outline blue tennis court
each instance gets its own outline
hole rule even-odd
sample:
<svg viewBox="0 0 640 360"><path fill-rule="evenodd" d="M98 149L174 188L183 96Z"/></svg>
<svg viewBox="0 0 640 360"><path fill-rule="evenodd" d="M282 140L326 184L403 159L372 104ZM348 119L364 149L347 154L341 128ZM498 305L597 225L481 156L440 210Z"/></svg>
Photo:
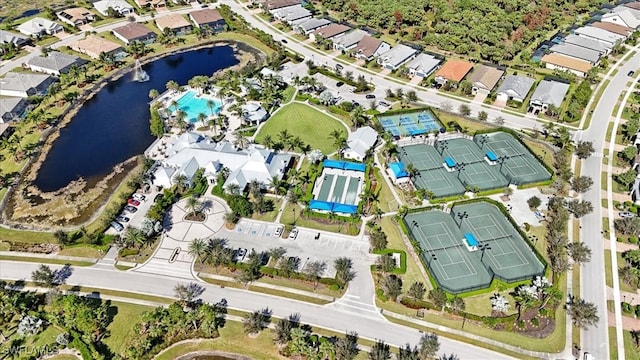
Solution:
<svg viewBox="0 0 640 360"><path fill-rule="evenodd" d="M416 111L409 113L385 115L379 115L378 120L386 132L397 138L402 137L420 135L439 130L442 126L430 109L420 109Z"/></svg>

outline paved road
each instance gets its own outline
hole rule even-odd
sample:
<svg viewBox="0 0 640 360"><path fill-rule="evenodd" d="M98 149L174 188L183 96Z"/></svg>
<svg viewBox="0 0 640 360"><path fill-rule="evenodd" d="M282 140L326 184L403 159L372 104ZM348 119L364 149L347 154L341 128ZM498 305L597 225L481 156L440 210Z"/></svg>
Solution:
<svg viewBox="0 0 640 360"><path fill-rule="evenodd" d="M253 311L260 308L268 307L276 317L285 317L293 313L302 313L302 321L309 324L341 331L357 331L362 338L381 339L392 345L401 346L407 342L417 344L421 335L417 330L390 323L377 314L365 315L344 311L339 307L329 305L323 306L262 294L227 288L221 288L203 283L206 289L201 298L208 302L216 302L223 298L227 300L231 308ZM141 293L158 296L173 297L173 288L180 280L160 276L87 267L73 268L72 275L67 279L68 284ZM511 359L511 357L467 344L440 337L441 353L457 353L461 359L483 359L492 360ZM13 280L28 280L29 274L37 268L40 264L3 261L2 268L2 278ZM52 265L53 270L61 267Z"/></svg>
<svg viewBox="0 0 640 360"><path fill-rule="evenodd" d="M601 199L600 177L603 170L601 156L592 156L583 162L582 174L594 178L594 185L591 190L584 194L583 198L591 202L594 206L594 211L583 218L580 237L592 250L591 262L581 265L581 288L582 298L597 305L600 319L597 326L581 332L582 350L592 353L596 359L609 359L607 312L603 238L601 234L602 217L607 215L602 213L600 205ZM581 139L587 141L593 141L596 152L603 154L604 138L614 107L627 83L633 80L626 75L631 70L637 70L640 63L640 53L638 53L618 69L617 74L611 80L594 110L590 127L582 133Z"/></svg>

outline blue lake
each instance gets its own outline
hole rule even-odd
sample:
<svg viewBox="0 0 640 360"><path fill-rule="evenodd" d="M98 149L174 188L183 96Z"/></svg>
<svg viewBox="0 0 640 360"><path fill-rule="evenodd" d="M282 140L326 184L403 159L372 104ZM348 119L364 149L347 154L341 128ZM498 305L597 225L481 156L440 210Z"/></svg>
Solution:
<svg viewBox="0 0 640 360"><path fill-rule="evenodd" d="M133 73L127 74L119 79L108 84L91 99L84 103L77 114L67 126L60 130L60 136L55 140L40 169L34 183L41 190L47 192L56 190L81 177L88 179L105 176L118 164L133 156L141 154L154 140L149 129L149 101L148 94L151 89L156 89L162 93L168 80L173 80L184 86L195 75L210 75L217 71L238 64L232 46L221 46L212 48L196 50L169 56L143 66L150 77L149 81L140 83L133 81Z"/></svg>

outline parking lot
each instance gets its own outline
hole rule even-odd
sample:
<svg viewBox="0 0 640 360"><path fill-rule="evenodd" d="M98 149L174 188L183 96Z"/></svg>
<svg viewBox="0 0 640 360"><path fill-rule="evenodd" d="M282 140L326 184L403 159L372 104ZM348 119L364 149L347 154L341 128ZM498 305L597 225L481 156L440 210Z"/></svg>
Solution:
<svg viewBox="0 0 640 360"><path fill-rule="evenodd" d="M249 253L253 250L260 252L276 247L284 247L287 252L285 257L296 256L301 260L297 271L303 270L306 263L310 261L326 261L327 265L326 277L332 277L336 274L332 266L335 258L343 256L350 258L355 262L365 261L370 262L368 258L368 243L353 237L342 236L337 234L321 232L309 229L299 229L298 237L294 240L274 236L274 232L279 225L242 219L233 230L222 229L214 236L228 240L228 246L235 249L242 248L247 249ZM320 232L319 239L315 239Z"/></svg>
<svg viewBox="0 0 640 360"><path fill-rule="evenodd" d="M113 227L109 227L106 232L106 234L115 235L120 235L124 236L127 227L130 226L140 228L145 217L147 212L153 204L153 199L157 193L153 192L144 195L146 200L142 201L141 200L139 205L134 207L138 209L134 213L124 210L117 214L119 216L121 215L129 218L129 222L119 221L118 222L123 225L125 229L120 232L116 231Z"/></svg>

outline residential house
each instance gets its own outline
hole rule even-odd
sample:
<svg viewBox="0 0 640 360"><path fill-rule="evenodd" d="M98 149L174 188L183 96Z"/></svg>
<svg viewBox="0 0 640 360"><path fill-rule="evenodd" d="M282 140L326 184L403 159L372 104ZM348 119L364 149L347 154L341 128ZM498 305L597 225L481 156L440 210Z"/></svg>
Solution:
<svg viewBox="0 0 640 360"><path fill-rule="evenodd" d="M544 55L541 59L541 62L544 63L546 68L554 70L568 71L580 77L585 77L589 71L593 66L592 64L586 61L580 60L559 54L554 53Z"/></svg>
<svg viewBox="0 0 640 360"><path fill-rule="evenodd" d="M632 199L636 205L640 205L640 175L638 175L632 185L631 190L631 194L630 194Z"/></svg>
<svg viewBox="0 0 640 360"><path fill-rule="evenodd" d="M637 29L640 25L640 21L634 12L640 15L640 11L621 5L616 7L609 13L602 15L601 20L603 22L608 22L628 27L628 28Z"/></svg>
<svg viewBox="0 0 640 360"><path fill-rule="evenodd" d="M266 10L272 12L270 11L279 10L277 9L293 6L302 4L300 0L267 0L262 3L261 7Z"/></svg>
<svg viewBox="0 0 640 360"><path fill-rule="evenodd" d="M365 61L370 61L391 49L389 44L381 40L368 35L365 35L357 44L352 50L352 54L357 58L361 59Z"/></svg>
<svg viewBox="0 0 640 360"><path fill-rule="evenodd" d="M94 59L98 59L101 53L112 54L117 59L121 58L127 55L123 48L120 44L107 40L96 35L89 35L84 38L70 44L69 47L73 50L85 54Z"/></svg>
<svg viewBox="0 0 640 360"><path fill-rule="evenodd" d="M435 74L435 80L439 85L443 85L448 82L458 83L463 80L466 75L473 69L473 64L469 62L461 60L448 60Z"/></svg>
<svg viewBox="0 0 640 360"><path fill-rule="evenodd" d="M481 64L475 68L470 76L469 80L472 84L472 89L473 93L479 92L488 94L497 84L504 74L504 71L493 67Z"/></svg>
<svg viewBox="0 0 640 360"><path fill-rule="evenodd" d="M593 65L597 64L600 58L601 54L597 51L589 49L575 45L564 43L554 45L549 49L551 53L555 53L559 54L576 59L586 61Z"/></svg>
<svg viewBox="0 0 640 360"><path fill-rule="evenodd" d="M545 111L552 105L559 109L569 88L570 84L557 81L544 79L539 83L530 99L530 107L535 111Z"/></svg>
<svg viewBox="0 0 640 360"><path fill-rule="evenodd" d="M625 26L620 25L608 22L595 22L590 24L590 26L602 29L616 34L624 36L626 38L632 34L634 30Z"/></svg>
<svg viewBox="0 0 640 360"><path fill-rule="evenodd" d="M414 58L418 52L417 50L411 47L402 44L398 44L389 50L383 53L378 57L377 62L385 68L391 70L396 70L405 63L410 60Z"/></svg>
<svg viewBox="0 0 640 360"><path fill-rule="evenodd" d="M441 60L431 55L424 53L420 53L412 60L407 64L407 67L411 76L427 77L441 64Z"/></svg>
<svg viewBox="0 0 640 360"><path fill-rule="evenodd" d="M72 26L77 27L91 22L95 20L95 14L91 11L87 9L80 7L74 7L72 8L65 9L56 13L57 18L66 23Z"/></svg>
<svg viewBox="0 0 640 360"><path fill-rule="evenodd" d="M4 44L13 43L16 47L20 47L26 44L30 41L29 37L16 33L3 30L0 30L0 44Z"/></svg>
<svg viewBox="0 0 640 360"><path fill-rule="evenodd" d="M64 30L63 26L53 21L43 18L39 17L35 17L21 24L17 27L18 31L23 34L29 36L38 37L46 35L53 35L60 32Z"/></svg>
<svg viewBox="0 0 640 360"><path fill-rule="evenodd" d="M292 156L284 153L277 153L258 145L252 144L248 149L239 149L227 141L216 143L209 138L190 132L181 135L172 137L169 141L165 150L157 157L159 165L154 172L154 185L165 187L173 186L176 176L185 175L190 183L196 171L200 168L204 168L204 175L210 183L216 183L219 172L224 168L229 169L229 174L223 186L226 190L233 183L243 191L251 181L258 181L262 187L267 188L272 178L282 179L292 161ZM152 159L155 154L151 153Z"/></svg>
<svg viewBox="0 0 640 360"><path fill-rule="evenodd" d="M347 141L347 146L343 153L345 158L359 161L363 161L371 148L373 147L377 140L378 134L374 129L368 126L364 126L349 134Z"/></svg>
<svg viewBox="0 0 640 360"><path fill-rule="evenodd" d="M27 65L31 71L42 72L52 75L59 76L63 73L67 73L73 65L82 66L87 62L78 57L58 52L52 51L47 54L47 56L39 56L30 58L27 62Z"/></svg>
<svg viewBox="0 0 640 360"><path fill-rule="evenodd" d="M269 115L267 111L257 102L249 102L249 103L242 105L241 108L243 119L246 123L256 125L267 120Z"/></svg>
<svg viewBox="0 0 640 360"><path fill-rule="evenodd" d="M522 103L530 91L536 79L530 77L515 75L508 75L500 86L497 91L497 99L503 101L510 100Z"/></svg>
<svg viewBox="0 0 640 360"><path fill-rule="evenodd" d="M312 17L312 12L300 5L296 5L282 8L272 11L274 18L284 23L290 24L298 20L307 19Z"/></svg>
<svg viewBox="0 0 640 360"><path fill-rule="evenodd" d="M351 28L347 26L340 24L333 23L327 26L316 30L309 34L309 39L316 41L318 38L323 39L327 39L332 40L336 37L348 32Z"/></svg>
<svg viewBox="0 0 640 360"><path fill-rule="evenodd" d="M120 16L126 16L135 14L134 9L127 1L121 0L102 0L93 3L93 5L98 12L103 16L109 16L109 8L111 8Z"/></svg>
<svg viewBox="0 0 640 360"><path fill-rule="evenodd" d="M188 33L192 30L192 26L190 22L182 15L177 13L172 13L172 14L165 16L157 18L155 20L156 25L160 30L164 32L165 28L171 29L175 34L179 35L183 35Z"/></svg>
<svg viewBox="0 0 640 360"><path fill-rule="evenodd" d="M333 23L327 19L321 18L311 18L309 19L305 19L297 21L293 23L293 29L297 32L308 36L311 33L317 30L325 27Z"/></svg>
<svg viewBox="0 0 640 360"><path fill-rule="evenodd" d="M138 7L143 8L158 9L162 9L166 8L166 1L164 0L135 0L134 2Z"/></svg>
<svg viewBox="0 0 640 360"><path fill-rule="evenodd" d="M621 4L624 7L618 6L613 10L616 11L623 9L630 10L633 15L637 18L640 18L640 2L638 1L632 1Z"/></svg>
<svg viewBox="0 0 640 360"><path fill-rule="evenodd" d="M203 9L201 10L197 10L189 13L189 17L196 27L200 28L204 26L208 26L212 30L215 32L225 31L225 21L222 17L217 9Z"/></svg>
<svg viewBox="0 0 640 360"><path fill-rule="evenodd" d="M156 33L145 26L141 24L136 22L132 22L120 27L113 29L112 32L114 36L128 45L130 43L134 41L139 41L148 44L153 43L157 37Z"/></svg>
<svg viewBox="0 0 640 360"><path fill-rule="evenodd" d="M365 30L356 29L352 31L335 37L333 41L334 50L337 50L345 52L355 47L358 43L364 36L369 35Z"/></svg>
<svg viewBox="0 0 640 360"><path fill-rule="evenodd" d="M607 55L611 52L613 45L589 38L571 34L562 40L565 44L569 44L577 46L591 50L596 51L601 55Z"/></svg>
<svg viewBox="0 0 640 360"><path fill-rule="evenodd" d="M54 81L52 77L48 75L29 73L22 73L8 72L4 78L0 78L0 96L6 96L27 98L28 96L42 95L46 93L49 87Z"/></svg>
<svg viewBox="0 0 640 360"><path fill-rule="evenodd" d="M17 121L22 118L23 115L27 109L28 105L28 101L26 99L18 97L8 97L6 98L0 98L0 124L7 123L11 121Z"/></svg>
<svg viewBox="0 0 640 360"><path fill-rule="evenodd" d="M614 46L623 41L627 37L622 35L608 31L598 27L588 26L587 26L576 29L574 32L575 34L610 44Z"/></svg>

